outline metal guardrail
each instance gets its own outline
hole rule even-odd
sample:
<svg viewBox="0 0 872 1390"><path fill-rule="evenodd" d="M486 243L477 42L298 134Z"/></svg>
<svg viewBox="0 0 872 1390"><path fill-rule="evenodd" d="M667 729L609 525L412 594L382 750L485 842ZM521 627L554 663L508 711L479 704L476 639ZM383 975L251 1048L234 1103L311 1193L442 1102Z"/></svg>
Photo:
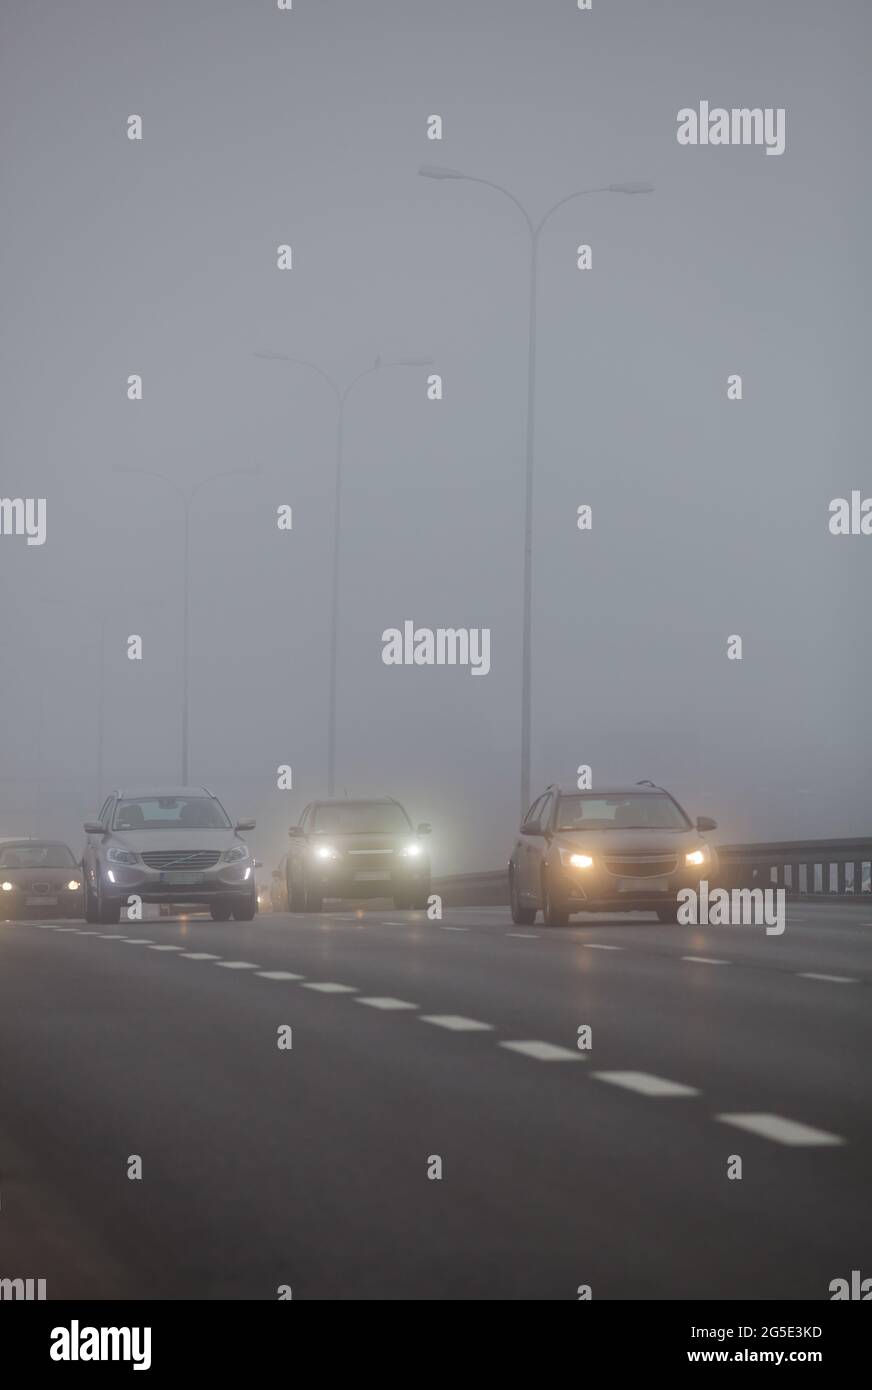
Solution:
<svg viewBox="0 0 872 1390"><path fill-rule="evenodd" d="M872 838L851 838L728 845L716 847L721 865L716 884L726 887L782 887L789 897L838 897L848 900L861 896L872 900ZM433 881L433 891L439 894L446 906L508 905L508 871L500 870L446 876Z"/></svg>

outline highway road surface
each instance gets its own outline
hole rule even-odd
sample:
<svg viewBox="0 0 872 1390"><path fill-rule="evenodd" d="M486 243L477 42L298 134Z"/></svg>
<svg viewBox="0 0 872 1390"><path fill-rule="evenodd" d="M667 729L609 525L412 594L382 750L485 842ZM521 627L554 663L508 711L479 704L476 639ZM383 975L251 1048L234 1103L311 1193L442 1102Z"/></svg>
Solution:
<svg viewBox="0 0 872 1390"><path fill-rule="evenodd" d="M872 1269L872 903L806 902L790 906L784 936L766 936L761 928L660 926L651 918L576 919L568 928L514 927L505 908L454 908L433 922L424 913L345 909L315 917L265 914L250 924L167 919L100 927L71 923L0 925L0 1277L46 1278L48 1298L276 1299L282 1287L296 1298L574 1299L585 1285L595 1299L828 1299L831 1280ZM591 1048L577 1047L583 1027L591 1029ZM138 1154L142 1178L127 1175ZM287 1026L292 1046L276 1045Z"/></svg>

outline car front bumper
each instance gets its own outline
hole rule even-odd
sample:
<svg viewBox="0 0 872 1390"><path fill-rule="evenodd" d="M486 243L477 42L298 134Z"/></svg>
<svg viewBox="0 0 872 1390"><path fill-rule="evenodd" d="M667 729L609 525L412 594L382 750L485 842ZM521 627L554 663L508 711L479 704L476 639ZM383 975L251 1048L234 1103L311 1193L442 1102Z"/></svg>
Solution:
<svg viewBox="0 0 872 1390"><path fill-rule="evenodd" d="M221 864L199 871L163 871L140 865L122 865L113 863L101 866L101 888L104 896L124 901L130 896L136 896L147 903L211 903L219 899L237 898L241 901L250 898L255 891L250 864Z"/></svg>
<svg viewBox="0 0 872 1390"><path fill-rule="evenodd" d="M620 877L595 865L589 869L575 869L562 864L556 872L552 869L552 891L555 898L570 911L615 912L651 911L673 905L679 892L689 888L698 893L701 882L705 880L711 885L715 867L713 863L697 866L682 866L670 874Z"/></svg>

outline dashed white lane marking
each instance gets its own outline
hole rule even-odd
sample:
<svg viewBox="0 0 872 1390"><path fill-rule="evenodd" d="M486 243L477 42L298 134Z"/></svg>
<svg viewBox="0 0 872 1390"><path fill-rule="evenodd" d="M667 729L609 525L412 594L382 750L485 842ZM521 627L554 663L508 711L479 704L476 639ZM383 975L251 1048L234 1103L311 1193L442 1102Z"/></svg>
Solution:
<svg viewBox="0 0 872 1390"><path fill-rule="evenodd" d="M357 992L356 988L339 983L331 982L311 982L303 985L302 987L326 994L353 993Z"/></svg>
<svg viewBox="0 0 872 1390"><path fill-rule="evenodd" d="M845 984L850 983L859 983L859 979L852 977L846 977L830 974L811 972L798 972L799 978L804 978L828 982Z"/></svg>
<svg viewBox="0 0 872 1390"><path fill-rule="evenodd" d="M127 938L122 934L101 934L101 939L114 940L124 940Z"/></svg>
<svg viewBox="0 0 872 1390"><path fill-rule="evenodd" d="M557 1061L586 1061L579 1052L575 1051L543 1041L530 1041L510 1041L499 1043L501 1047L544 1062Z"/></svg>
<svg viewBox="0 0 872 1390"><path fill-rule="evenodd" d="M528 939L539 939L539 933L514 932L510 931L505 934L510 937Z"/></svg>
<svg viewBox="0 0 872 1390"><path fill-rule="evenodd" d="M727 965L731 963L727 960L694 956L682 956L681 959L688 962L709 964L714 965Z"/></svg>
<svg viewBox="0 0 872 1390"><path fill-rule="evenodd" d="M357 1002L385 1011L396 1010L413 1010L419 1007L416 1004L390 997L358 997Z"/></svg>
<svg viewBox="0 0 872 1390"><path fill-rule="evenodd" d="M181 952L182 950L181 946L166 944L159 944L151 947L151 949L164 952L167 951L177 951Z"/></svg>
<svg viewBox="0 0 872 1390"><path fill-rule="evenodd" d="M392 926L404 926L407 924L405 922L391 921L385 921L381 923L381 925Z"/></svg>
<svg viewBox="0 0 872 1390"><path fill-rule="evenodd" d="M443 925L442 929L446 931L459 932L468 932L470 928L459 926Z"/></svg>
<svg viewBox="0 0 872 1390"><path fill-rule="evenodd" d="M298 974L284 971L258 971L258 977L279 981L296 981L306 978Z"/></svg>
<svg viewBox="0 0 872 1390"><path fill-rule="evenodd" d="M593 1073L594 1077L649 1097L667 1097L696 1095L700 1092L695 1088L650 1074L636 1071L608 1071Z"/></svg>
<svg viewBox="0 0 872 1390"><path fill-rule="evenodd" d="M200 961L217 961L221 959L219 955L201 952L195 953L181 953L179 958L185 958Z"/></svg>
<svg viewBox="0 0 872 1390"><path fill-rule="evenodd" d="M57 926L52 929L60 932L73 933L80 933L80 929L72 927L65 927Z"/></svg>
<svg viewBox="0 0 872 1390"><path fill-rule="evenodd" d="M242 961L228 961L219 959L217 963L219 968L238 969L249 969L258 970L258 964Z"/></svg>
<svg viewBox="0 0 872 1390"><path fill-rule="evenodd" d="M589 949L596 949L614 951L619 951L624 949L623 947L615 945L586 942L583 942L582 945Z"/></svg>
<svg viewBox="0 0 872 1390"><path fill-rule="evenodd" d="M468 1031L493 1031L493 1025L456 1015L431 1015L420 1017L422 1021L453 1031L463 1032Z"/></svg>
<svg viewBox="0 0 872 1390"><path fill-rule="evenodd" d="M732 1113L715 1116L718 1121L735 1126L757 1135L788 1146L828 1146L845 1144L845 1140L838 1136L771 1113Z"/></svg>
<svg viewBox="0 0 872 1390"><path fill-rule="evenodd" d="M124 938L125 944L146 944L150 945L154 944L152 939L128 938Z"/></svg>
<svg viewBox="0 0 872 1390"><path fill-rule="evenodd" d="M92 930L80 930L79 934L97 936L102 935L96 931Z"/></svg>

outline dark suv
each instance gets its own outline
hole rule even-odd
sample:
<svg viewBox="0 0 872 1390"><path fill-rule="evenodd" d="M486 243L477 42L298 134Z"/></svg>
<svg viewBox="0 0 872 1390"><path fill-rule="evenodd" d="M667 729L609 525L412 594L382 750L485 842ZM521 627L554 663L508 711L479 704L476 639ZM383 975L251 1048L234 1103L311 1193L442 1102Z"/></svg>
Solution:
<svg viewBox="0 0 872 1390"><path fill-rule="evenodd" d="M509 862L509 886L513 922L529 926L541 908L547 925L564 925L572 913L654 911L661 922L675 922L678 910L677 893L684 888L699 889L700 879L713 880L718 870L716 851L706 843L701 832L714 830L717 822L702 816L693 824L678 802L665 790L647 781L630 787L566 793L556 786L548 787L527 812Z"/></svg>
<svg viewBox="0 0 872 1390"><path fill-rule="evenodd" d="M420 837L430 833L430 824L420 823L415 831L403 806L392 798L315 801L306 806L298 825L289 828L290 841L285 866L288 906L292 912L321 912L323 898L392 897L395 908L426 908L430 889L430 860Z"/></svg>

